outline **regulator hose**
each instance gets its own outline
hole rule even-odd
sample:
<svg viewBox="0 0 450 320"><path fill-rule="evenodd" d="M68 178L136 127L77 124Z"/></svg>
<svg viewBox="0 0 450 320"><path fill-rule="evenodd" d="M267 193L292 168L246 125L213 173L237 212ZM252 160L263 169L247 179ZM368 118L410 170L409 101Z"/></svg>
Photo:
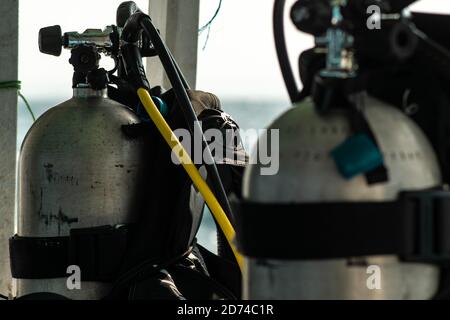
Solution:
<svg viewBox="0 0 450 320"><path fill-rule="evenodd" d="M119 28L124 28L127 23L129 18L137 13L144 15L144 14L133 1L127 1L120 4L117 10L116 15L116 23ZM176 61L173 57L170 51L168 51L170 56L173 64L176 70L180 77L184 87L187 91L190 88L188 83L185 78ZM136 34L140 33L136 33L131 36L134 38L132 42L137 41Z"/></svg>
<svg viewBox="0 0 450 320"><path fill-rule="evenodd" d="M169 51L167 51L170 56L171 59L174 67L179 76L185 90L189 90L190 88L190 86L187 81L184 75L178 65L171 52Z"/></svg>
<svg viewBox="0 0 450 320"><path fill-rule="evenodd" d="M235 218L226 193L221 180L216 164L204 135L200 122L198 120L187 93L188 85L170 52L161 38L158 31L148 16L144 15L140 20L140 25L144 31L151 40L169 79L173 87L176 98L180 106L191 133L195 132L199 132L202 139L202 146L204 151L205 161L205 166L208 174L208 178L214 192L217 197L219 202L224 210L228 213L228 217L234 221ZM223 230L218 232L218 251L219 255L226 259L233 259L232 248L231 244L227 240ZM219 228L221 228L216 216L217 215L213 215Z"/></svg>
<svg viewBox="0 0 450 320"><path fill-rule="evenodd" d="M234 229L228 218L233 216L231 208L212 154L187 93L188 85L175 63L173 58L152 22L149 16L138 11L129 17L122 33L122 38L127 44L122 46L123 59L128 60L127 67L127 73L133 75L134 85L138 90L138 94L144 107L162 135L171 148L177 147L176 157L182 154L181 163L194 184L200 192L211 211L217 223L224 234L242 272L242 259L232 242L235 234ZM138 50L132 44L136 42L142 29L152 42L173 88L177 101L181 108L191 133L196 132L201 133L207 172L213 187L213 192L209 187L196 168L186 151L176 138L167 123L156 108L157 114L153 108L154 104L151 98L146 98L150 89ZM229 213L228 217L223 208ZM150 114L149 110L154 110Z"/></svg>
<svg viewBox="0 0 450 320"><path fill-rule="evenodd" d="M187 152L169 126L155 104L146 88L139 88L137 93L146 111L167 143L174 152L195 186L202 195L207 204L224 234L229 244L242 271L242 258L233 244L235 233L234 229L227 217L226 213L224 211L206 182L203 178Z"/></svg>
<svg viewBox="0 0 450 320"><path fill-rule="evenodd" d="M173 59L169 51L162 40L156 28L148 16L144 15L140 22L142 28L147 34L151 40L159 56L164 67L170 82L172 84L175 95L190 129L191 133L196 132L201 133L202 139L202 146L206 152L204 152L207 171L213 185L213 189L220 203L233 219L233 214L216 165L207 141L204 136L203 131L191 103L181 76L173 62Z"/></svg>
<svg viewBox="0 0 450 320"><path fill-rule="evenodd" d="M284 18L285 0L275 0L273 11L273 26L274 38L277 56L280 67L282 74L286 87L289 96L292 103L298 102L301 98L292 69L291 67L285 39Z"/></svg>

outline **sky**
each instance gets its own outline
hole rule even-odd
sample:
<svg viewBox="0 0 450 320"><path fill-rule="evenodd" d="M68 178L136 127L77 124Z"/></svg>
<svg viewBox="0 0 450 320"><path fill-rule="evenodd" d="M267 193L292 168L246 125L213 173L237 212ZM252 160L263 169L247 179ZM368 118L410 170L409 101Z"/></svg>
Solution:
<svg viewBox="0 0 450 320"><path fill-rule="evenodd" d="M201 35L199 41L197 88L218 94L221 98L254 100L273 99L286 99L287 96L277 62L272 33L272 12L273 0L223 0L221 11L212 25L208 43L203 50L206 33ZM47 97L70 97L71 89L72 66L68 63L69 53L66 49L60 58L39 53L37 41L38 32L41 27L58 24L62 26L63 31L82 31L88 28L102 28L115 22L115 10L122 1L112 0L79 0L75 1L61 0L20 0L19 77L23 84L22 91L29 99L43 99ZM297 69L296 62L301 51L312 46L313 42L312 37L298 32L287 18L286 23L287 40L293 68ZM422 0L412 8L416 10L450 14L450 0ZM204 24L213 15L219 0L200 0L200 25ZM148 0L134 0L140 8L148 8ZM288 9L295 0L287 0ZM106 67L112 64L103 58Z"/></svg>

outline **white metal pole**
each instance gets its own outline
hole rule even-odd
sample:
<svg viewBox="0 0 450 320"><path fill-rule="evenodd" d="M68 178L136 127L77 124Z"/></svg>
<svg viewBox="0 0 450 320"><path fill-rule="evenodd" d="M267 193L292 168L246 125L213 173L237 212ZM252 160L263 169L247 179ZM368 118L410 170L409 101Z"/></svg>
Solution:
<svg viewBox="0 0 450 320"><path fill-rule="evenodd" d="M171 51L191 87L195 88L196 81L197 61L198 28L199 20L199 0L149 0L149 13L155 25L160 31L162 37ZM159 62L157 58L149 58L147 64L147 72L151 86L161 84L166 88L170 87Z"/></svg>
<svg viewBox="0 0 450 320"><path fill-rule="evenodd" d="M0 294L9 295L12 293L12 282L10 272L8 240L13 234L14 230L15 195L16 177L16 155L17 115L17 90L12 88L10 89L0 89ZM0 82L17 80L18 76L18 0L0 0Z"/></svg>

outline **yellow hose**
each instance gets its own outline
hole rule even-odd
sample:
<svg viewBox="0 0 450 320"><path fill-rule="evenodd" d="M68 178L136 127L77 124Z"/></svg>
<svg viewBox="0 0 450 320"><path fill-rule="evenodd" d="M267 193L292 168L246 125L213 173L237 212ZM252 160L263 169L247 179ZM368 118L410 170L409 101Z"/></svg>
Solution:
<svg viewBox="0 0 450 320"><path fill-rule="evenodd" d="M200 192L224 234L235 256L241 270L243 270L243 261L242 257L238 252L233 243L233 240L235 236L235 231L228 218L215 196L199 172L197 168L193 163L191 158L169 126L153 101L148 91L144 88L139 88L137 93L146 111L167 143L174 152L195 186Z"/></svg>

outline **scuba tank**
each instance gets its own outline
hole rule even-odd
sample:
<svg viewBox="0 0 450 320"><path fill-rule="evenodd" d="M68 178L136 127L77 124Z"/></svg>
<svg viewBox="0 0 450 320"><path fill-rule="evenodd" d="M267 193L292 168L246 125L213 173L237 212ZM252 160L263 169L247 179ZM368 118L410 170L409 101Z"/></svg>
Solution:
<svg viewBox="0 0 450 320"><path fill-rule="evenodd" d="M447 241L450 194L443 184L440 163L432 144L416 122L381 94L383 86L373 80L382 81L380 61L395 68L425 49L438 61L446 61L442 49L438 50L400 11L414 1L377 1L394 21L380 21L385 24L381 30L369 31L366 26L366 6L357 1L297 1L291 9L291 17L297 28L316 36L316 47L300 55L300 71L304 89L299 93L289 64L284 39L283 19L284 1L275 1L274 14L275 40L281 68L293 106L270 125L268 130L279 130L279 141L271 139L268 133L260 138L258 143L268 141L267 149L272 150L275 143L279 146L279 172L274 175L261 175L264 166L252 160L244 175L242 199L238 201L238 247L244 256L246 269L243 274L243 296L247 299L432 299L441 287L441 269L450 259L450 245Z"/></svg>
<svg viewBox="0 0 450 320"><path fill-rule="evenodd" d="M37 257L43 263L47 254L61 254L67 243L60 243L64 237L71 237L70 245L78 246L75 233L91 232L90 245L95 245L100 239L113 240L115 234L120 232L121 226L137 222L137 214L146 198L145 191L147 187L149 152L145 137L130 139L122 131L121 126L135 124L141 121L130 108L109 98L107 94L107 72L99 68L100 52L109 49L103 44L84 45L83 37L72 37L66 34L67 45L72 51L70 62L74 67L73 98L51 108L37 120L26 135L20 152L19 181L19 205L18 234L14 239L14 246L26 251L34 250L33 256L29 256L30 270L16 270L15 278L27 277L16 282L19 296L35 292L52 292L71 298L100 299L112 288L107 282L93 281L83 282L81 290L68 290L66 280L72 273L55 265L55 274L32 259ZM61 44L54 41L62 38L60 27L56 26L40 30L40 51L57 55L61 52ZM80 266L83 278L95 270L86 270L86 266ZM42 243L27 242L27 238L39 237ZM83 36L88 39L93 36L93 31ZM90 254L81 248L79 254ZM120 242L116 250L124 250ZM99 38L102 32L96 32L95 36ZM47 250L50 246L56 251Z"/></svg>
<svg viewBox="0 0 450 320"><path fill-rule="evenodd" d="M41 29L39 39L41 52L58 56L62 47L72 50L69 62L74 66L73 84L75 97L45 112L31 128L24 141L20 159L19 233L10 239L11 270L18 283L18 294L21 299L211 299L215 297L234 299L239 293L240 275L237 263L240 259L233 246L234 229L229 220L232 214L222 180L214 161L205 161L203 173L190 160L189 155L171 129L186 128L201 134L205 156L210 160L212 156L198 121L197 115L209 125L225 128L238 126L223 113L217 98L211 94L191 90L148 15L143 14L133 2L123 2L117 10L117 26L108 26L104 30L88 29L84 33L68 32L63 34L59 25ZM205 203L210 207L232 254L229 261L213 255L195 242ZM150 88L142 62L142 56L160 58L173 88L165 93L160 87ZM109 56L117 63L113 70L107 71L99 67L100 53ZM172 163L172 152L175 148L182 151L181 166ZM230 183L234 183L233 173L224 168Z"/></svg>

